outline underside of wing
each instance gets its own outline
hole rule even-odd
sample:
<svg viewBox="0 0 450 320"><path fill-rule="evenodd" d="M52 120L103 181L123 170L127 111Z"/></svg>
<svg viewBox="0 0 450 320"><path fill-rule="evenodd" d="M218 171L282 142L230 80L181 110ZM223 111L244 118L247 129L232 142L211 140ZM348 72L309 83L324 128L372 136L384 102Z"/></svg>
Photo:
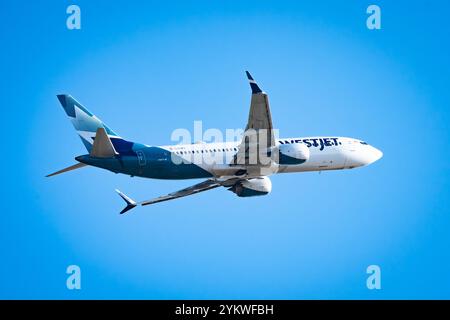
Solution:
<svg viewBox="0 0 450 320"><path fill-rule="evenodd" d="M253 78L248 71L246 71L249 82L252 90L252 94L249 115L247 125L245 131L248 131L249 129L253 129L257 131L262 130L266 130L269 132L268 141L268 145L272 145L274 141L272 134L273 134L272 129L273 131L272 119L268 99L268 95L260 89L256 82Z"/></svg>
<svg viewBox="0 0 450 320"><path fill-rule="evenodd" d="M142 201L140 202L136 202L126 195L120 191L116 190L118 193L127 204L127 205L120 213L122 214L135 207L139 205L143 206L148 205L154 204L160 202L171 200L195 194L201 192L209 190L221 186L219 182L209 179L202 182L184 189L162 196L149 200Z"/></svg>
<svg viewBox="0 0 450 320"><path fill-rule="evenodd" d="M135 201L117 189L116 190L121 197L128 205L119 213L122 214L132 209L137 206L142 206L154 204L160 202L176 199L212 189L222 186L226 188L241 197L248 197L268 194L271 190L272 186L268 177L256 177L243 179L235 177L228 177L230 178L216 179L209 179L194 185L172 193L149 200L138 202Z"/></svg>
<svg viewBox="0 0 450 320"><path fill-rule="evenodd" d="M246 71L252 92L250 108L248 120L241 144L239 145L239 149L232 163L236 165L243 165L257 167L270 165L270 151L275 145L275 140L271 114L270 109L268 95L262 91L248 71Z"/></svg>
<svg viewBox="0 0 450 320"><path fill-rule="evenodd" d="M200 183L184 189L174 192L164 196L160 196L160 197L154 199L141 202L142 207L143 206L148 205L164 201L166 201L195 194L201 192L216 188L220 186L220 184L219 184L213 180L207 180Z"/></svg>

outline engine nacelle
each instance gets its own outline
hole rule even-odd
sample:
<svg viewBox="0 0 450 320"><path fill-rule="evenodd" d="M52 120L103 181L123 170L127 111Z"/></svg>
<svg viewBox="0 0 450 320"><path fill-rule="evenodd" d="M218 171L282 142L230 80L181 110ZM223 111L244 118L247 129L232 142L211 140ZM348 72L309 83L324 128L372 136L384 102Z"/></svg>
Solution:
<svg viewBox="0 0 450 320"><path fill-rule="evenodd" d="M301 143L292 143L290 144L283 144L278 146L279 150L279 156L278 163L281 165L296 165L301 164L305 162L309 159L310 155L309 148L305 144Z"/></svg>
<svg viewBox="0 0 450 320"><path fill-rule="evenodd" d="M228 189L230 190L240 197L246 197L266 195L271 192L272 186L271 180L267 177L259 177L261 178L256 178L245 180L240 181Z"/></svg>

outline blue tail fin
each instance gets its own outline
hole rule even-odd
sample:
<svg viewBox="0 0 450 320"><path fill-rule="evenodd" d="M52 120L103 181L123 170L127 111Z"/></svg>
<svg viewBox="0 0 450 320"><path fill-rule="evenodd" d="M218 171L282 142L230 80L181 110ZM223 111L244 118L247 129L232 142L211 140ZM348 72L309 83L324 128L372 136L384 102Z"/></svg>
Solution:
<svg viewBox="0 0 450 320"><path fill-rule="evenodd" d="M66 113L71 121L75 129L79 135L89 153L92 148L94 139L98 128L104 128L108 136L117 137L119 136L115 133L99 119L77 101L73 97L69 95L62 94L57 96Z"/></svg>

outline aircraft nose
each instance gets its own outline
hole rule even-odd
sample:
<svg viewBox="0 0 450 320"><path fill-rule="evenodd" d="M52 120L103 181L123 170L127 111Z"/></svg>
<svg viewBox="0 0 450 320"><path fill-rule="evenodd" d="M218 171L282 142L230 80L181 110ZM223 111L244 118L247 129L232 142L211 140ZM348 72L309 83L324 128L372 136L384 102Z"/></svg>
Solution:
<svg viewBox="0 0 450 320"><path fill-rule="evenodd" d="M371 150L372 155L372 159L371 163L372 163L380 159L383 155L382 151L381 151L378 149L374 147L372 147L372 152Z"/></svg>
<svg viewBox="0 0 450 320"><path fill-rule="evenodd" d="M347 162L348 166L353 167L358 167L365 166L371 164L380 159L383 155L383 153L379 150L378 149L371 146L367 146L367 147L361 150L355 151L350 153L347 158Z"/></svg>
<svg viewBox="0 0 450 320"><path fill-rule="evenodd" d="M373 163L380 159L383 155L383 153L378 149L374 147L370 146L369 145L369 150L365 151L364 154L364 155L361 160L361 165L368 165Z"/></svg>

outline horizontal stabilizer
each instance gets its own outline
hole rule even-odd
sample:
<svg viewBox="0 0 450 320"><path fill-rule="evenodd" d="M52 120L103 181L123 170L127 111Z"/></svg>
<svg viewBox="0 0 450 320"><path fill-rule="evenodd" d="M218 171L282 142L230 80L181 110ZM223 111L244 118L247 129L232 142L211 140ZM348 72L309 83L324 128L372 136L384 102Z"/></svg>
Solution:
<svg viewBox="0 0 450 320"><path fill-rule="evenodd" d="M45 176L47 177L49 177L53 176L66 172L70 171L87 166L87 164L82 163L78 163L74 165L73 165L58 171L50 174L48 175Z"/></svg>
<svg viewBox="0 0 450 320"><path fill-rule="evenodd" d="M92 149L90 153L91 158L92 157L101 158L106 158L113 157L117 155L118 155L113 145L104 128L98 128L96 132L96 134Z"/></svg>

